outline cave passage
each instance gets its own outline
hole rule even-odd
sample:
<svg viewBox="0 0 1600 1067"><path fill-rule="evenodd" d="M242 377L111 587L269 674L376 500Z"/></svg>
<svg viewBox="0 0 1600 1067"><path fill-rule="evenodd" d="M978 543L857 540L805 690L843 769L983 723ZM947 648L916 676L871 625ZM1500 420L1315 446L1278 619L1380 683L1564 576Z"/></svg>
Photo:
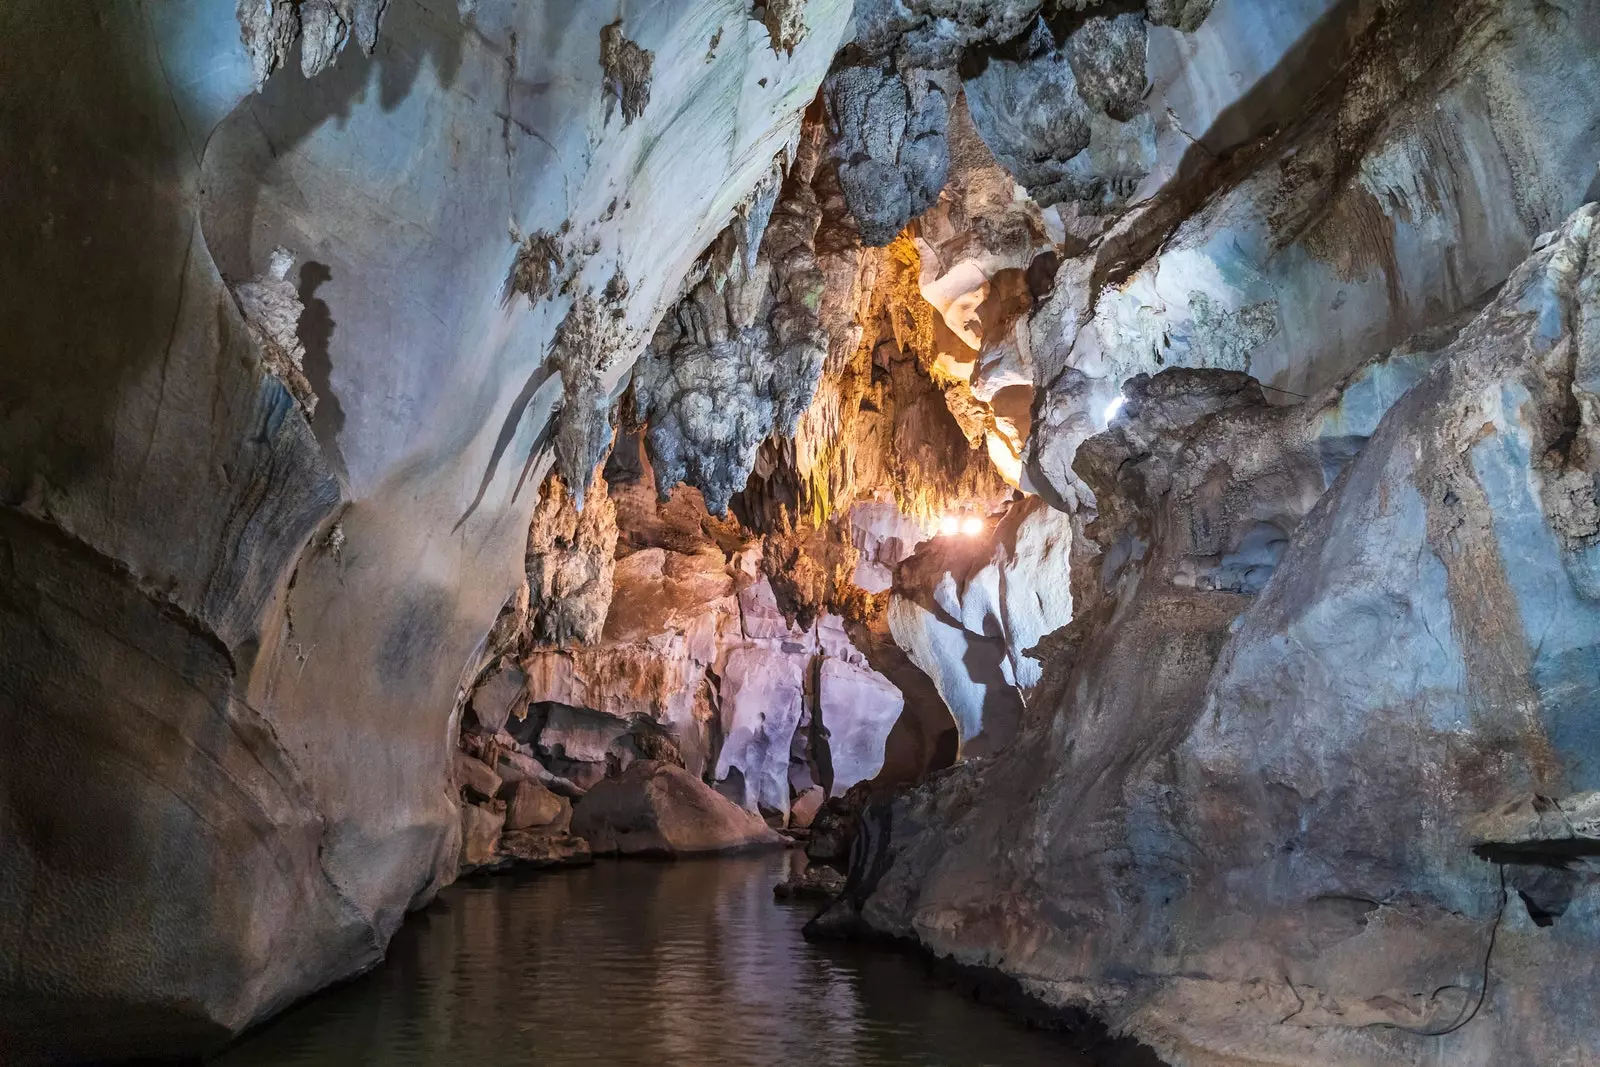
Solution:
<svg viewBox="0 0 1600 1067"><path fill-rule="evenodd" d="M0 1063L819 1065L1061 1064L1070 1067L1594 1067L1600 1053L1600 202L1600 0L0 0Z"/></svg>

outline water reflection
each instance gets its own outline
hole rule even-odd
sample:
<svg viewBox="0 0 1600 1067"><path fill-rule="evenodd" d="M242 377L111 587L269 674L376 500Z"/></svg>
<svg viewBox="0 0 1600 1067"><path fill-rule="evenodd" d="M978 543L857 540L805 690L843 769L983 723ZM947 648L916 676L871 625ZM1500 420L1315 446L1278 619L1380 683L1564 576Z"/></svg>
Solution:
<svg viewBox="0 0 1600 1067"><path fill-rule="evenodd" d="M437 905L407 922L379 971L296 1010L218 1058L219 1065L326 1065L539 1064L543 1067L665 1067L682 1064L777 1065L811 1064L844 1067L1042 1064L1089 1067L1053 1035L1031 1031L934 983L916 961L877 950L821 950L799 936L811 907L775 903L771 893L783 856L679 863L602 863L585 870L466 883L446 891Z"/></svg>

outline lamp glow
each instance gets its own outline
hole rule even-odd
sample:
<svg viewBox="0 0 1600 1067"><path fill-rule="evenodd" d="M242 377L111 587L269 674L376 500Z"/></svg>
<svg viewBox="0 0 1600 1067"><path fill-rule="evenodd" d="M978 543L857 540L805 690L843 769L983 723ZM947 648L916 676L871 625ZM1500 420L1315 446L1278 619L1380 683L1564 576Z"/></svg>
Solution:
<svg viewBox="0 0 1600 1067"><path fill-rule="evenodd" d="M1105 409L1103 415L1104 421L1108 426L1125 404L1125 397L1119 395L1110 402Z"/></svg>
<svg viewBox="0 0 1600 1067"><path fill-rule="evenodd" d="M975 516L966 518L961 524L961 532L969 536L975 535L981 533L983 529L983 521Z"/></svg>
<svg viewBox="0 0 1600 1067"><path fill-rule="evenodd" d="M960 521L955 515L945 515L940 522L940 530L943 535L953 535L959 532L961 526Z"/></svg>

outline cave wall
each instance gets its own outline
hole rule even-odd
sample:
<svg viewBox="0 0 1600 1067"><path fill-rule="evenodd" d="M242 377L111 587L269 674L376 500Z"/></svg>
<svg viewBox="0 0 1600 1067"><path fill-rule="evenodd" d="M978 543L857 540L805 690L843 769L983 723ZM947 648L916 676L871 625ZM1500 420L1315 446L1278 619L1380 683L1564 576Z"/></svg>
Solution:
<svg viewBox="0 0 1600 1067"><path fill-rule="evenodd" d="M454 874L459 822L448 770L459 686L476 673L480 643L520 572L536 488L553 462L588 473L611 391L644 344L689 266L791 143L845 28L849 4L812 0L793 53L778 50L735 0L666 5L388 3L372 43L355 39L309 81L289 62L261 87L231 1L156 4L9 3L0 21L14 58L4 73L6 298L0 315L12 352L0 370L0 480L5 636L0 834L9 843L0 896L4 1029L22 1056L40 1043L71 1056L167 1053L200 1049L321 985L373 965L402 916ZM319 399L309 421L285 382L264 370L264 346L229 289L264 274L275 246L294 252L305 376ZM507 222L523 236L557 238L563 267L531 291ZM47 779L63 743L84 773L69 799ZM94 1027L76 1025L85 1004L97 1004Z"/></svg>
<svg viewBox="0 0 1600 1067"><path fill-rule="evenodd" d="M1035 398L1025 484L1070 517L1071 624L1044 638L1033 656L1044 665L1011 744L866 808L845 893L813 929L903 937L961 962L1002 970L1050 1005L1087 1009L1181 1065L1584 1064L1596 1057L1590 953L1594 935L1591 522L1596 482L1588 448L1594 209L1600 142L1592 99L1600 80L1590 5L1219 4L1191 34L1150 27L1146 57L1155 140L1138 187L1119 207L1072 199L1055 285L1026 322ZM903 614L934 617L952 634L980 585L960 559L901 570ZM1004 55L1002 100L1041 99L1063 80L1056 40ZM924 653L932 668L958 673L973 638ZM1037 154L1036 196L1059 196L1063 172Z"/></svg>

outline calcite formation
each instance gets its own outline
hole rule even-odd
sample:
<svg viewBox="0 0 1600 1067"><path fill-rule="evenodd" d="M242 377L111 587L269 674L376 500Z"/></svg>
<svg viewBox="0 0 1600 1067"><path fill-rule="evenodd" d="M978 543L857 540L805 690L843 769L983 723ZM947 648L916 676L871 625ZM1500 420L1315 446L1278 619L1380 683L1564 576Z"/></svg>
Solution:
<svg viewBox="0 0 1600 1067"><path fill-rule="evenodd" d="M594 854L696 854L807 838L819 871L791 888L835 897L812 931L895 937L1013 979L1025 993L1143 1040L1177 1067L1578 1066L1597 1062L1600 798L1594 716L1600 635L1600 207L1600 0L856 0L690 0L656 4L277 0L107 6L14 0L0 7L0 136L7 148L0 283L0 613L0 1032L8 1062L194 1058L318 988L373 967L402 918L459 875L587 863Z"/></svg>

